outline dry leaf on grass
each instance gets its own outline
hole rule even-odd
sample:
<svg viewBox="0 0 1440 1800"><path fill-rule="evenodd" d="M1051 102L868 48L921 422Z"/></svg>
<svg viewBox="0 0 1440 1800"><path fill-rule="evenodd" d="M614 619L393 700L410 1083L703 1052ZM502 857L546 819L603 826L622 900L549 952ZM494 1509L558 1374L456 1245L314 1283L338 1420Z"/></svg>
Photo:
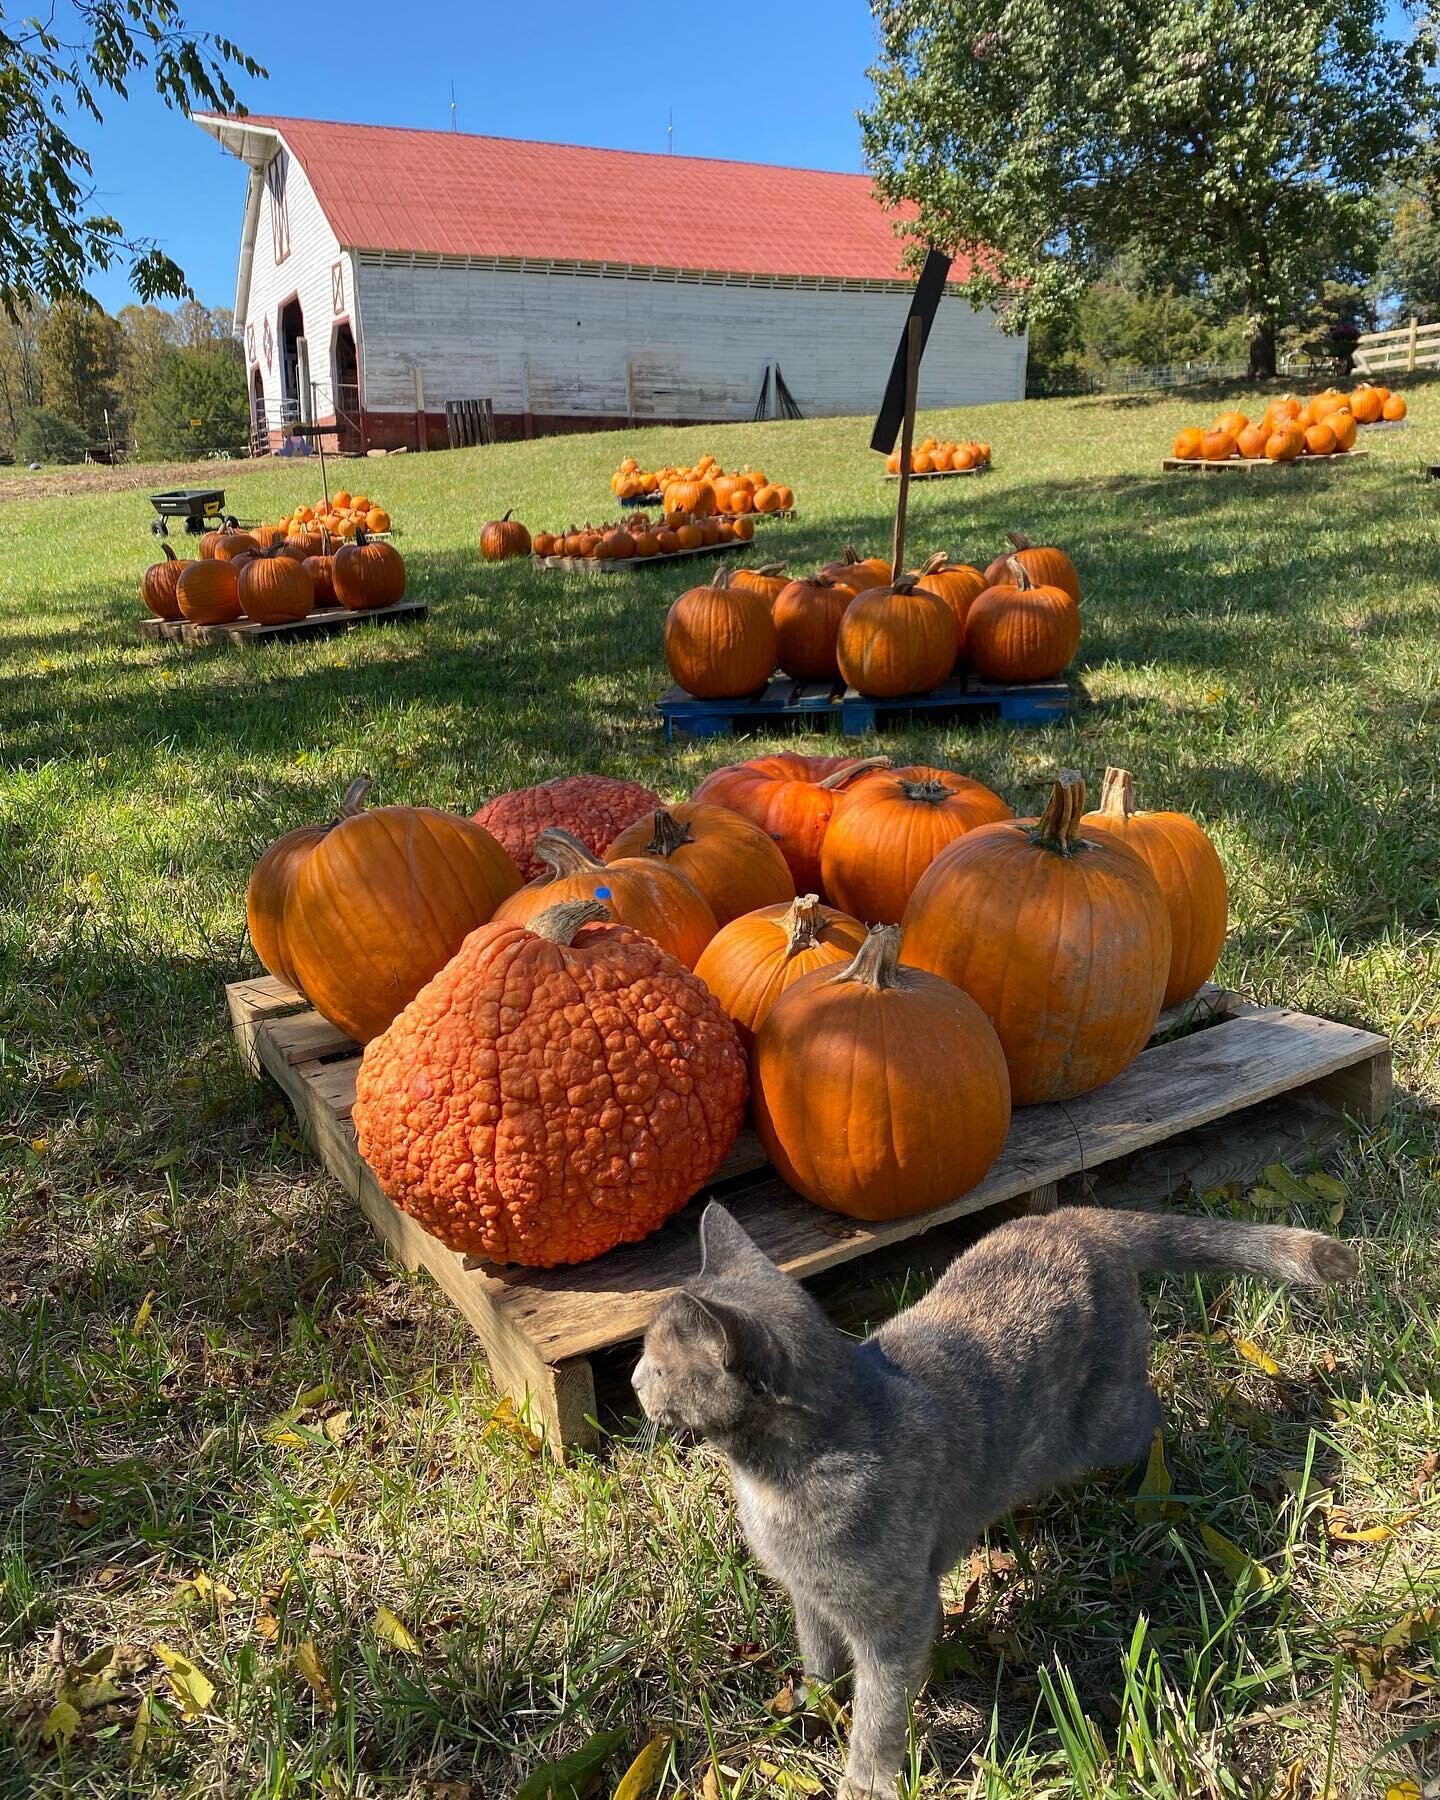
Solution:
<svg viewBox="0 0 1440 1800"><path fill-rule="evenodd" d="M656 1733L627 1768L615 1790L612 1800L649 1800L658 1786L666 1765L672 1740L669 1733Z"/></svg>
<svg viewBox="0 0 1440 1800"><path fill-rule="evenodd" d="M147 1292L141 1302L132 1321L131 1330L132 1335L139 1336L150 1322L155 1298L155 1289Z"/></svg>
<svg viewBox="0 0 1440 1800"><path fill-rule="evenodd" d="M1209 1525L1202 1523L1200 1527L1201 1538L1212 1560L1221 1566L1236 1581L1248 1574L1254 1584L1264 1589L1272 1587L1275 1579L1272 1573L1227 1537Z"/></svg>
<svg viewBox="0 0 1440 1800"><path fill-rule="evenodd" d="M152 1704L150 1695L146 1694L141 1701L131 1733L129 1762L132 1769L138 1766L144 1755L149 1735L152 1712Z"/></svg>
<svg viewBox="0 0 1440 1800"><path fill-rule="evenodd" d="M404 1654L417 1657L422 1654L422 1645L418 1639L390 1608L381 1603L377 1608L373 1624L374 1633L378 1641Z"/></svg>
<svg viewBox="0 0 1440 1800"><path fill-rule="evenodd" d="M42 1725L40 1735L43 1742L63 1747L70 1741L81 1721L81 1711L67 1698L63 1697L55 1702Z"/></svg>
<svg viewBox="0 0 1440 1800"><path fill-rule="evenodd" d="M290 1658L290 1665L306 1682L326 1709L334 1712L335 1702L331 1685L314 1641L307 1638L296 1647Z"/></svg>
<svg viewBox="0 0 1440 1800"><path fill-rule="evenodd" d="M155 1643L154 1653L164 1665L172 1688L186 1718L197 1718L210 1706L215 1694L214 1685L207 1676L190 1658L161 1643Z"/></svg>
<svg viewBox="0 0 1440 1800"><path fill-rule="evenodd" d="M1415 1512L1404 1513L1390 1523L1378 1523L1366 1526L1357 1525L1348 1510L1342 1507L1330 1507L1326 1513L1326 1530L1331 1541L1345 1544L1370 1545L1383 1543L1394 1537L1399 1529L1417 1516Z"/></svg>
<svg viewBox="0 0 1440 1800"><path fill-rule="evenodd" d="M1236 1349L1243 1358L1262 1370L1267 1376L1278 1377L1281 1373L1279 1364L1250 1339L1242 1339L1237 1342Z"/></svg>
<svg viewBox="0 0 1440 1800"><path fill-rule="evenodd" d="M1184 1506L1167 1498L1173 1491L1173 1481L1165 1459L1162 1429L1157 1427L1153 1435L1145 1474L1132 1502L1138 1524L1146 1525L1158 1523L1165 1519L1183 1516Z"/></svg>
<svg viewBox="0 0 1440 1800"><path fill-rule="evenodd" d="M531 1456L538 1456L543 1448L543 1441L518 1414L511 1396L504 1395L490 1414L482 1431L482 1441L491 1446L507 1440L520 1444Z"/></svg>

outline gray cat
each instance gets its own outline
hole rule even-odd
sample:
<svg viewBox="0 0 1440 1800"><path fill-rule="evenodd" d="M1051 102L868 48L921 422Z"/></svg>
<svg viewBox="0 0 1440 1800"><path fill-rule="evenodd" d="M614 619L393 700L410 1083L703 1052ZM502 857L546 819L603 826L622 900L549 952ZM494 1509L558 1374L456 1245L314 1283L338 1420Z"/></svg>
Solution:
<svg viewBox="0 0 1440 1800"><path fill-rule="evenodd" d="M861 1344L838 1331L804 1290L774 1264L721 1206L712 1202L701 1219L701 1274L664 1304L647 1332L633 1384L649 1420L711 1442L728 1457L741 1525L757 1559L792 1595L806 1677L828 1685L853 1663L856 1677L851 1742L838 1800L892 1800L907 1745L909 1704L922 1680L940 1615L938 1583L985 1528L1020 1503L1098 1467L1131 1465L1147 1455L1162 1412L1147 1379L1148 1326L1136 1283L1140 1272L1228 1270L1311 1287L1339 1282L1359 1269L1354 1249L1315 1232L1178 1215L1069 1208L1004 1224L956 1259L928 1295Z"/></svg>

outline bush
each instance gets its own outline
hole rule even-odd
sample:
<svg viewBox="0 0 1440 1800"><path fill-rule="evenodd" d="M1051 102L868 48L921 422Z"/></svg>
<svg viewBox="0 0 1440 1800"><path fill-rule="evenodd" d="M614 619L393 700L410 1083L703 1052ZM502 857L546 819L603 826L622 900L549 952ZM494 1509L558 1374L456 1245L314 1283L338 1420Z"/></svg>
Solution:
<svg viewBox="0 0 1440 1800"><path fill-rule="evenodd" d="M17 461L24 463L78 463L82 461L87 447L87 437L80 428L45 408L25 409L20 415L16 432L15 453Z"/></svg>
<svg viewBox="0 0 1440 1800"><path fill-rule="evenodd" d="M158 359L147 391L140 403L133 426L137 445L142 458L197 458L214 451L239 452L249 443L249 407L244 365L237 353L224 348L213 350L170 349Z"/></svg>

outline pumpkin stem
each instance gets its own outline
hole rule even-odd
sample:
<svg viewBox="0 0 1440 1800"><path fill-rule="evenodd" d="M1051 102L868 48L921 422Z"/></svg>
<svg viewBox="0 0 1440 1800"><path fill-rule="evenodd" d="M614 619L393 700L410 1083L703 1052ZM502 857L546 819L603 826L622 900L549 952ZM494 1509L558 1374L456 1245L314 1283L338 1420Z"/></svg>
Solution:
<svg viewBox="0 0 1440 1800"><path fill-rule="evenodd" d="M1018 556L1012 556L1007 561L1007 567L1010 572L1013 585L1022 591L1027 591L1035 586L1036 584L1028 568L1019 560Z"/></svg>
<svg viewBox="0 0 1440 1800"><path fill-rule="evenodd" d="M797 896L782 919L787 938L785 955L786 961L804 950L814 947L824 923L819 895L813 894Z"/></svg>
<svg viewBox="0 0 1440 1800"><path fill-rule="evenodd" d="M930 574L944 571L951 566L951 559L948 553L938 552L930 556L917 573L920 578Z"/></svg>
<svg viewBox="0 0 1440 1800"><path fill-rule="evenodd" d="M758 566L750 570L737 570L736 574L745 573L768 577L778 576L784 572L785 566L784 562L776 562Z"/></svg>
<svg viewBox="0 0 1440 1800"><path fill-rule="evenodd" d="M917 781L902 781L898 784L907 799L933 805L943 804L951 795L951 791L943 783L929 779Z"/></svg>
<svg viewBox="0 0 1440 1800"><path fill-rule="evenodd" d="M834 790L843 787L860 773L891 766L891 758L883 753L866 758L853 760L815 784L821 788Z"/></svg>
<svg viewBox="0 0 1440 1800"><path fill-rule="evenodd" d="M847 544L843 547L840 561L847 565L854 565L863 560L853 546Z"/></svg>
<svg viewBox="0 0 1440 1800"><path fill-rule="evenodd" d="M1022 551L1031 547L1031 542L1024 534L1016 532L1006 532L1007 539L1016 551Z"/></svg>
<svg viewBox="0 0 1440 1800"><path fill-rule="evenodd" d="M1050 799L1040 818L1030 832L1031 841L1038 846L1051 849L1063 855L1072 855L1079 841L1079 824L1085 809L1086 792L1084 780L1077 771L1061 769L1054 782Z"/></svg>
<svg viewBox="0 0 1440 1800"><path fill-rule="evenodd" d="M878 992L905 985L898 965L902 939L901 927L894 924L872 926L852 962L830 978L835 983L860 982Z"/></svg>
<svg viewBox="0 0 1440 1800"><path fill-rule="evenodd" d="M688 824L679 820L669 811L657 808L652 817L652 838L645 847L645 854L669 857L686 844L693 841L693 834Z"/></svg>
<svg viewBox="0 0 1440 1800"><path fill-rule="evenodd" d="M513 507L506 510L501 516L500 523L508 522L513 514Z"/></svg>
<svg viewBox="0 0 1440 1800"><path fill-rule="evenodd" d="M605 867L603 862L592 854L586 845L573 834L561 827L548 827L541 831L534 840L533 851L549 867L551 879L588 872Z"/></svg>
<svg viewBox="0 0 1440 1800"><path fill-rule="evenodd" d="M172 562L177 560L176 554L171 546L166 542L161 544L164 556L167 561Z"/></svg>
<svg viewBox="0 0 1440 1800"><path fill-rule="evenodd" d="M544 910L528 923L527 929L533 934L561 946L569 946L582 928L588 924L609 921L612 916L608 907L597 900L560 902Z"/></svg>
<svg viewBox="0 0 1440 1800"><path fill-rule="evenodd" d="M896 574L890 584L890 592L898 594L909 594L916 591L919 585L919 575L914 572Z"/></svg>
<svg viewBox="0 0 1440 1800"><path fill-rule="evenodd" d="M338 819L342 820L356 816L364 811L367 797L372 784L369 775L361 775L350 783L342 797L338 810Z"/></svg>
<svg viewBox="0 0 1440 1800"><path fill-rule="evenodd" d="M1100 810L1107 815L1127 819L1135 813L1133 777L1129 771L1113 766L1107 766L1103 780Z"/></svg>

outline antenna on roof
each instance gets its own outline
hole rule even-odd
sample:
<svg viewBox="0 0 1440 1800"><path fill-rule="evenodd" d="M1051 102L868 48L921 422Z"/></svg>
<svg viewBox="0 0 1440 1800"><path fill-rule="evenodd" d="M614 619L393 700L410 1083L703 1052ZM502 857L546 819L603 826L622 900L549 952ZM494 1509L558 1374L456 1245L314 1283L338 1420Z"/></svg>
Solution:
<svg viewBox="0 0 1440 1800"><path fill-rule="evenodd" d="M674 135L673 118L673 106L669 113L669 117L667 127L667 154L673 154L673 139Z"/></svg>
<svg viewBox="0 0 1440 1800"><path fill-rule="evenodd" d="M450 85L451 89L450 109L452 133L458 133L457 108L453 79Z"/></svg>

